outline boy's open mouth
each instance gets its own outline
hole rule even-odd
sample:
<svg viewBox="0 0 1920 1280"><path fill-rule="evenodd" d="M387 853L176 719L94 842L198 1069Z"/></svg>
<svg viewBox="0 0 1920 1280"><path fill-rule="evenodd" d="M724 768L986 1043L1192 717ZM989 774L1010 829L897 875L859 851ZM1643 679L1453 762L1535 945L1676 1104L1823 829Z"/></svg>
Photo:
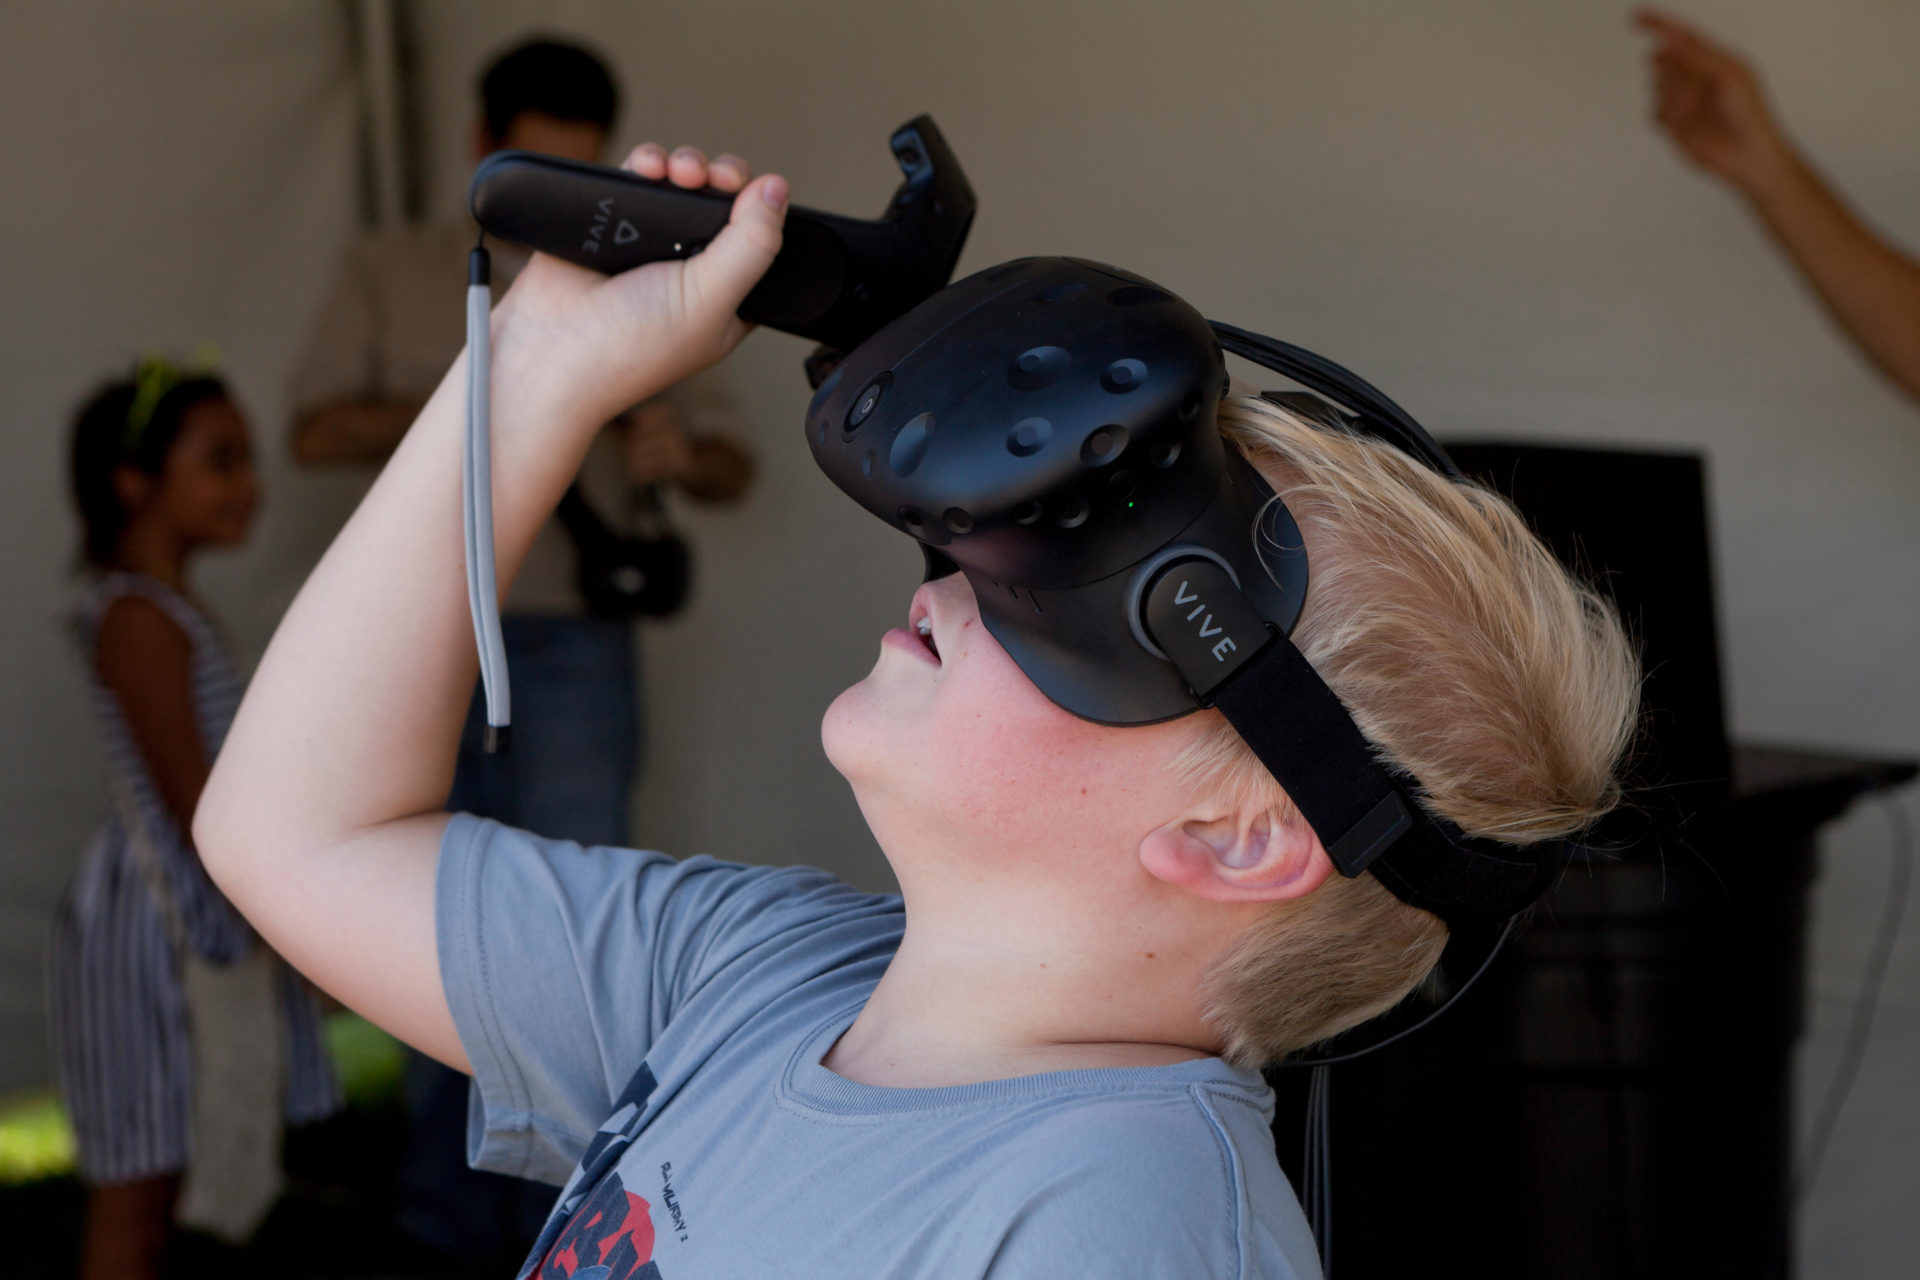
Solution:
<svg viewBox="0 0 1920 1280"><path fill-rule="evenodd" d="M922 615L914 621L913 629L929 652L938 660L939 652L932 631L930 616Z"/></svg>

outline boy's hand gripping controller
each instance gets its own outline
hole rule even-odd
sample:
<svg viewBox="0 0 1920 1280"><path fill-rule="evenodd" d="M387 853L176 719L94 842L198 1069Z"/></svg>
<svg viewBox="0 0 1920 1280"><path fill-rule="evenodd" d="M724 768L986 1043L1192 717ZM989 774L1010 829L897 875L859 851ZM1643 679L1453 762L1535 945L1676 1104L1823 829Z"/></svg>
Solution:
<svg viewBox="0 0 1920 1280"><path fill-rule="evenodd" d="M923 114L899 128L889 142L905 178L880 218L866 221L794 206L787 212L783 247L770 268L739 309L742 317L846 352L948 283L976 209L975 193L931 118ZM468 199L474 220L488 233L611 275L651 261L691 257L725 226L734 197L709 189L689 190L620 170L518 151L503 151L485 158L473 177Z"/></svg>

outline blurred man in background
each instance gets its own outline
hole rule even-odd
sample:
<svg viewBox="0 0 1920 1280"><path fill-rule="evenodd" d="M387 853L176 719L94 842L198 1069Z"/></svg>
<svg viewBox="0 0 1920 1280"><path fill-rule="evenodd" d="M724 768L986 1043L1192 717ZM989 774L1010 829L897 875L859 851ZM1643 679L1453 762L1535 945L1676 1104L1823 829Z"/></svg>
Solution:
<svg viewBox="0 0 1920 1280"><path fill-rule="evenodd" d="M730 438L737 424L729 399L709 371L610 422L594 445L561 513L542 530L503 606L503 634L515 692L513 750L497 757L481 750L484 704L477 694L464 734L449 807L590 844L628 844L628 797L637 780L644 733L633 613L589 602L581 587L582 556L607 539L607 517L633 505L658 516L660 490L674 489L704 503L739 499L751 478L752 458ZM465 219L380 231L353 246L294 375L292 452L301 465L376 468L391 454L465 342L464 287L476 229ZM464 1160L467 1078L416 1056L407 1082L414 1129L402 1178L402 1229L436 1255L468 1261L524 1253L554 1193L470 1170ZM473 147L476 160L495 150L517 149L600 163L618 112L618 91L603 61L576 45L536 39L505 52L483 73ZM494 282L504 291L530 257L523 247L492 245Z"/></svg>
<svg viewBox="0 0 1920 1280"><path fill-rule="evenodd" d="M1868 229L1790 142L1774 117L1755 71L1740 58L1674 17L1642 9L1635 22L1657 39L1651 56L1657 122L1689 161L1733 187L1748 203L1845 332L1874 365L1908 395L1920 400L1920 265Z"/></svg>
<svg viewBox="0 0 1920 1280"><path fill-rule="evenodd" d="M578 549L558 518L545 527L505 603L505 640L516 692L514 752L498 759L479 752L479 715L473 717L452 799L453 806L592 844L626 842L627 798L636 777L642 730L631 617L593 617L577 583ZM390 454L465 341L463 287L475 229L462 220L413 226L371 235L353 248L295 374L293 450L301 464L378 466ZM730 502L742 495L751 475L751 457L729 437L737 424L730 402L712 375L702 375L610 423L584 465L575 489L597 513L618 513L635 487L673 488L700 501ZM592 163L601 160L618 108L618 92L603 62L583 48L544 40L520 45L495 61L481 79L481 116L475 127L475 159L497 149L525 149ZM529 255L517 246L495 246L493 271L500 288L510 284Z"/></svg>

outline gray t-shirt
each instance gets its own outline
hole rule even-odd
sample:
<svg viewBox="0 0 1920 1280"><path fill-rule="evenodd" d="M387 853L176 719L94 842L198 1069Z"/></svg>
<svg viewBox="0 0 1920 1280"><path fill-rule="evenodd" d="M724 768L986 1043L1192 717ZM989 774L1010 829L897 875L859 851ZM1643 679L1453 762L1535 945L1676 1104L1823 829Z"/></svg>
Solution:
<svg viewBox="0 0 1920 1280"><path fill-rule="evenodd" d="M905 924L899 898L861 893L816 870L762 868L553 841L460 814L444 835L438 873L438 944L447 996L475 1074L468 1152L476 1167L567 1185L522 1276L580 1280L881 1280L1092 1276L1159 1280L1317 1277L1311 1234L1273 1154L1271 1094L1259 1076L1210 1058L1166 1067L1063 1071L950 1088L896 1089L855 1084L820 1065L884 972Z"/></svg>

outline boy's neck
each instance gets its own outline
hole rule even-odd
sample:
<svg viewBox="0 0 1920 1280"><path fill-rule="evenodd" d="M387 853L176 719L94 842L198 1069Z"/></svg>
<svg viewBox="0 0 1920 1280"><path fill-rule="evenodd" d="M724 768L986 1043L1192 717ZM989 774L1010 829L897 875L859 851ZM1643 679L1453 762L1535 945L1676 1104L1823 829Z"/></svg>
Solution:
<svg viewBox="0 0 1920 1280"><path fill-rule="evenodd" d="M946 1087L1068 1069L1163 1066L1213 1055L1201 1028L1183 1025L1177 1014L1161 1018L1150 994L1133 986L1118 992L1110 976L1076 971L1073 965L1011 958L986 946L946 947L909 927L898 952L858 1018L825 1055L823 1066L857 1083L890 1087ZM1128 1009L1124 1017L1103 1018L1099 1010ZM1165 1008L1177 1011L1180 1002L1169 999Z"/></svg>

